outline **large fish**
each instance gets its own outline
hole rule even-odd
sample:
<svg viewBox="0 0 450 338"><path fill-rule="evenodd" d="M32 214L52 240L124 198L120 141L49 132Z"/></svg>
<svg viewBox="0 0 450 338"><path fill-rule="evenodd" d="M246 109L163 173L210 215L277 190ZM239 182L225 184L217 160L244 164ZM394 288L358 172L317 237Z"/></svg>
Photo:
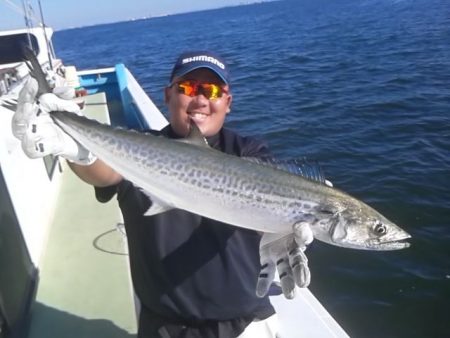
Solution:
<svg viewBox="0 0 450 338"><path fill-rule="evenodd" d="M410 235L363 202L339 190L313 180L264 164L220 152L209 147L194 124L191 130L190 136L180 141L124 129L116 128L68 112L52 112L52 117L63 130L124 177L149 194L153 203L147 214L156 214L173 208L177 208L240 227L271 233L291 233L294 225L303 222L308 222L316 239L338 246L372 250L394 250L408 247L410 243L404 242Z"/></svg>

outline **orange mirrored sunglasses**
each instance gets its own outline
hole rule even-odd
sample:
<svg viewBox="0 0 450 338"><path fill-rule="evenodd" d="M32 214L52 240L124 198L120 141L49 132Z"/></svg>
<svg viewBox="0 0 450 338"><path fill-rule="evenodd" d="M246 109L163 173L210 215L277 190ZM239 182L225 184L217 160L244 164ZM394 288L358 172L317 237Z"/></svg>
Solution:
<svg viewBox="0 0 450 338"><path fill-rule="evenodd" d="M219 85L214 83L210 83L191 80L185 80L176 82L171 86L176 85L179 92L190 97L194 97L201 94L205 96L208 100L215 100L221 97L225 93L227 95L228 91Z"/></svg>

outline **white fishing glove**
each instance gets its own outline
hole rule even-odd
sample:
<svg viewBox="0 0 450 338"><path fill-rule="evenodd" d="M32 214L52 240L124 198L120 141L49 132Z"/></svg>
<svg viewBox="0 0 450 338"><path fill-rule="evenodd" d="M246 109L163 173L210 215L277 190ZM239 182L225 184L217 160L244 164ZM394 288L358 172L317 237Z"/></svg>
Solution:
<svg viewBox="0 0 450 338"><path fill-rule="evenodd" d="M72 138L59 127L54 122L49 113L52 111L66 111L81 115L80 109L76 103L67 99L73 96L73 89L63 88L55 88L54 93L42 94L36 102L36 95L38 90L38 86L37 82L34 78L30 78L21 91L19 95L17 108L12 120L12 132L22 143L22 148L25 154L31 158L40 158L51 154L61 156L69 161L82 165L89 165L96 161L95 156Z"/></svg>
<svg viewBox="0 0 450 338"><path fill-rule="evenodd" d="M258 297L262 297L266 295L275 277L275 270L278 271L282 292L287 299L291 299L295 297L295 285L302 288L308 286L310 282L310 271L308 265L308 260L304 252L308 244L312 243L313 237L313 233L308 223L299 223L294 226L294 233L282 234L264 233L260 243L260 251L261 269L257 284L256 293Z"/></svg>

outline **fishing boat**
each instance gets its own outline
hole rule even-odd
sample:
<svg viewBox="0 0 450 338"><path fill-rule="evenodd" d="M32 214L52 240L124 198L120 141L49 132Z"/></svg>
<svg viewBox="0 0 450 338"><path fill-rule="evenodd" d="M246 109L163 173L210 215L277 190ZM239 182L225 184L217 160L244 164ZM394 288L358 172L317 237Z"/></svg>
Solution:
<svg viewBox="0 0 450 338"><path fill-rule="evenodd" d="M167 121L124 64L102 69L78 70L56 58L51 43L52 29L37 27L20 30L0 32L0 265L0 337L109 337L135 337L139 305L134 294L129 272L126 241L121 214L116 201L101 204L96 201L93 188L79 180L71 171L63 159L52 156L33 160L26 157L22 151L20 142L12 134L10 126L19 92L30 75L28 69L22 60L18 46L25 42L34 50L43 69L52 77L59 77L74 87L79 96L78 101L87 117L116 126L138 129L160 129L167 125ZM308 289L298 289L295 300L287 300L280 294L271 295L271 300L280 318L280 336L285 338L294 337L349 337L346 333Z"/></svg>

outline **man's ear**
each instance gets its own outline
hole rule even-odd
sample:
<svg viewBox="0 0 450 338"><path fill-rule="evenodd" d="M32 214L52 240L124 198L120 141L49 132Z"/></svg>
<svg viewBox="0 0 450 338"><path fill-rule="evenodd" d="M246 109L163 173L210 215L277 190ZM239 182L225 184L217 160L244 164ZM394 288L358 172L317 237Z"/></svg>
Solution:
<svg viewBox="0 0 450 338"><path fill-rule="evenodd" d="M231 111L232 95L230 95L232 94L228 95L227 100L227 108L226 112L227 114Z"/></svg>

